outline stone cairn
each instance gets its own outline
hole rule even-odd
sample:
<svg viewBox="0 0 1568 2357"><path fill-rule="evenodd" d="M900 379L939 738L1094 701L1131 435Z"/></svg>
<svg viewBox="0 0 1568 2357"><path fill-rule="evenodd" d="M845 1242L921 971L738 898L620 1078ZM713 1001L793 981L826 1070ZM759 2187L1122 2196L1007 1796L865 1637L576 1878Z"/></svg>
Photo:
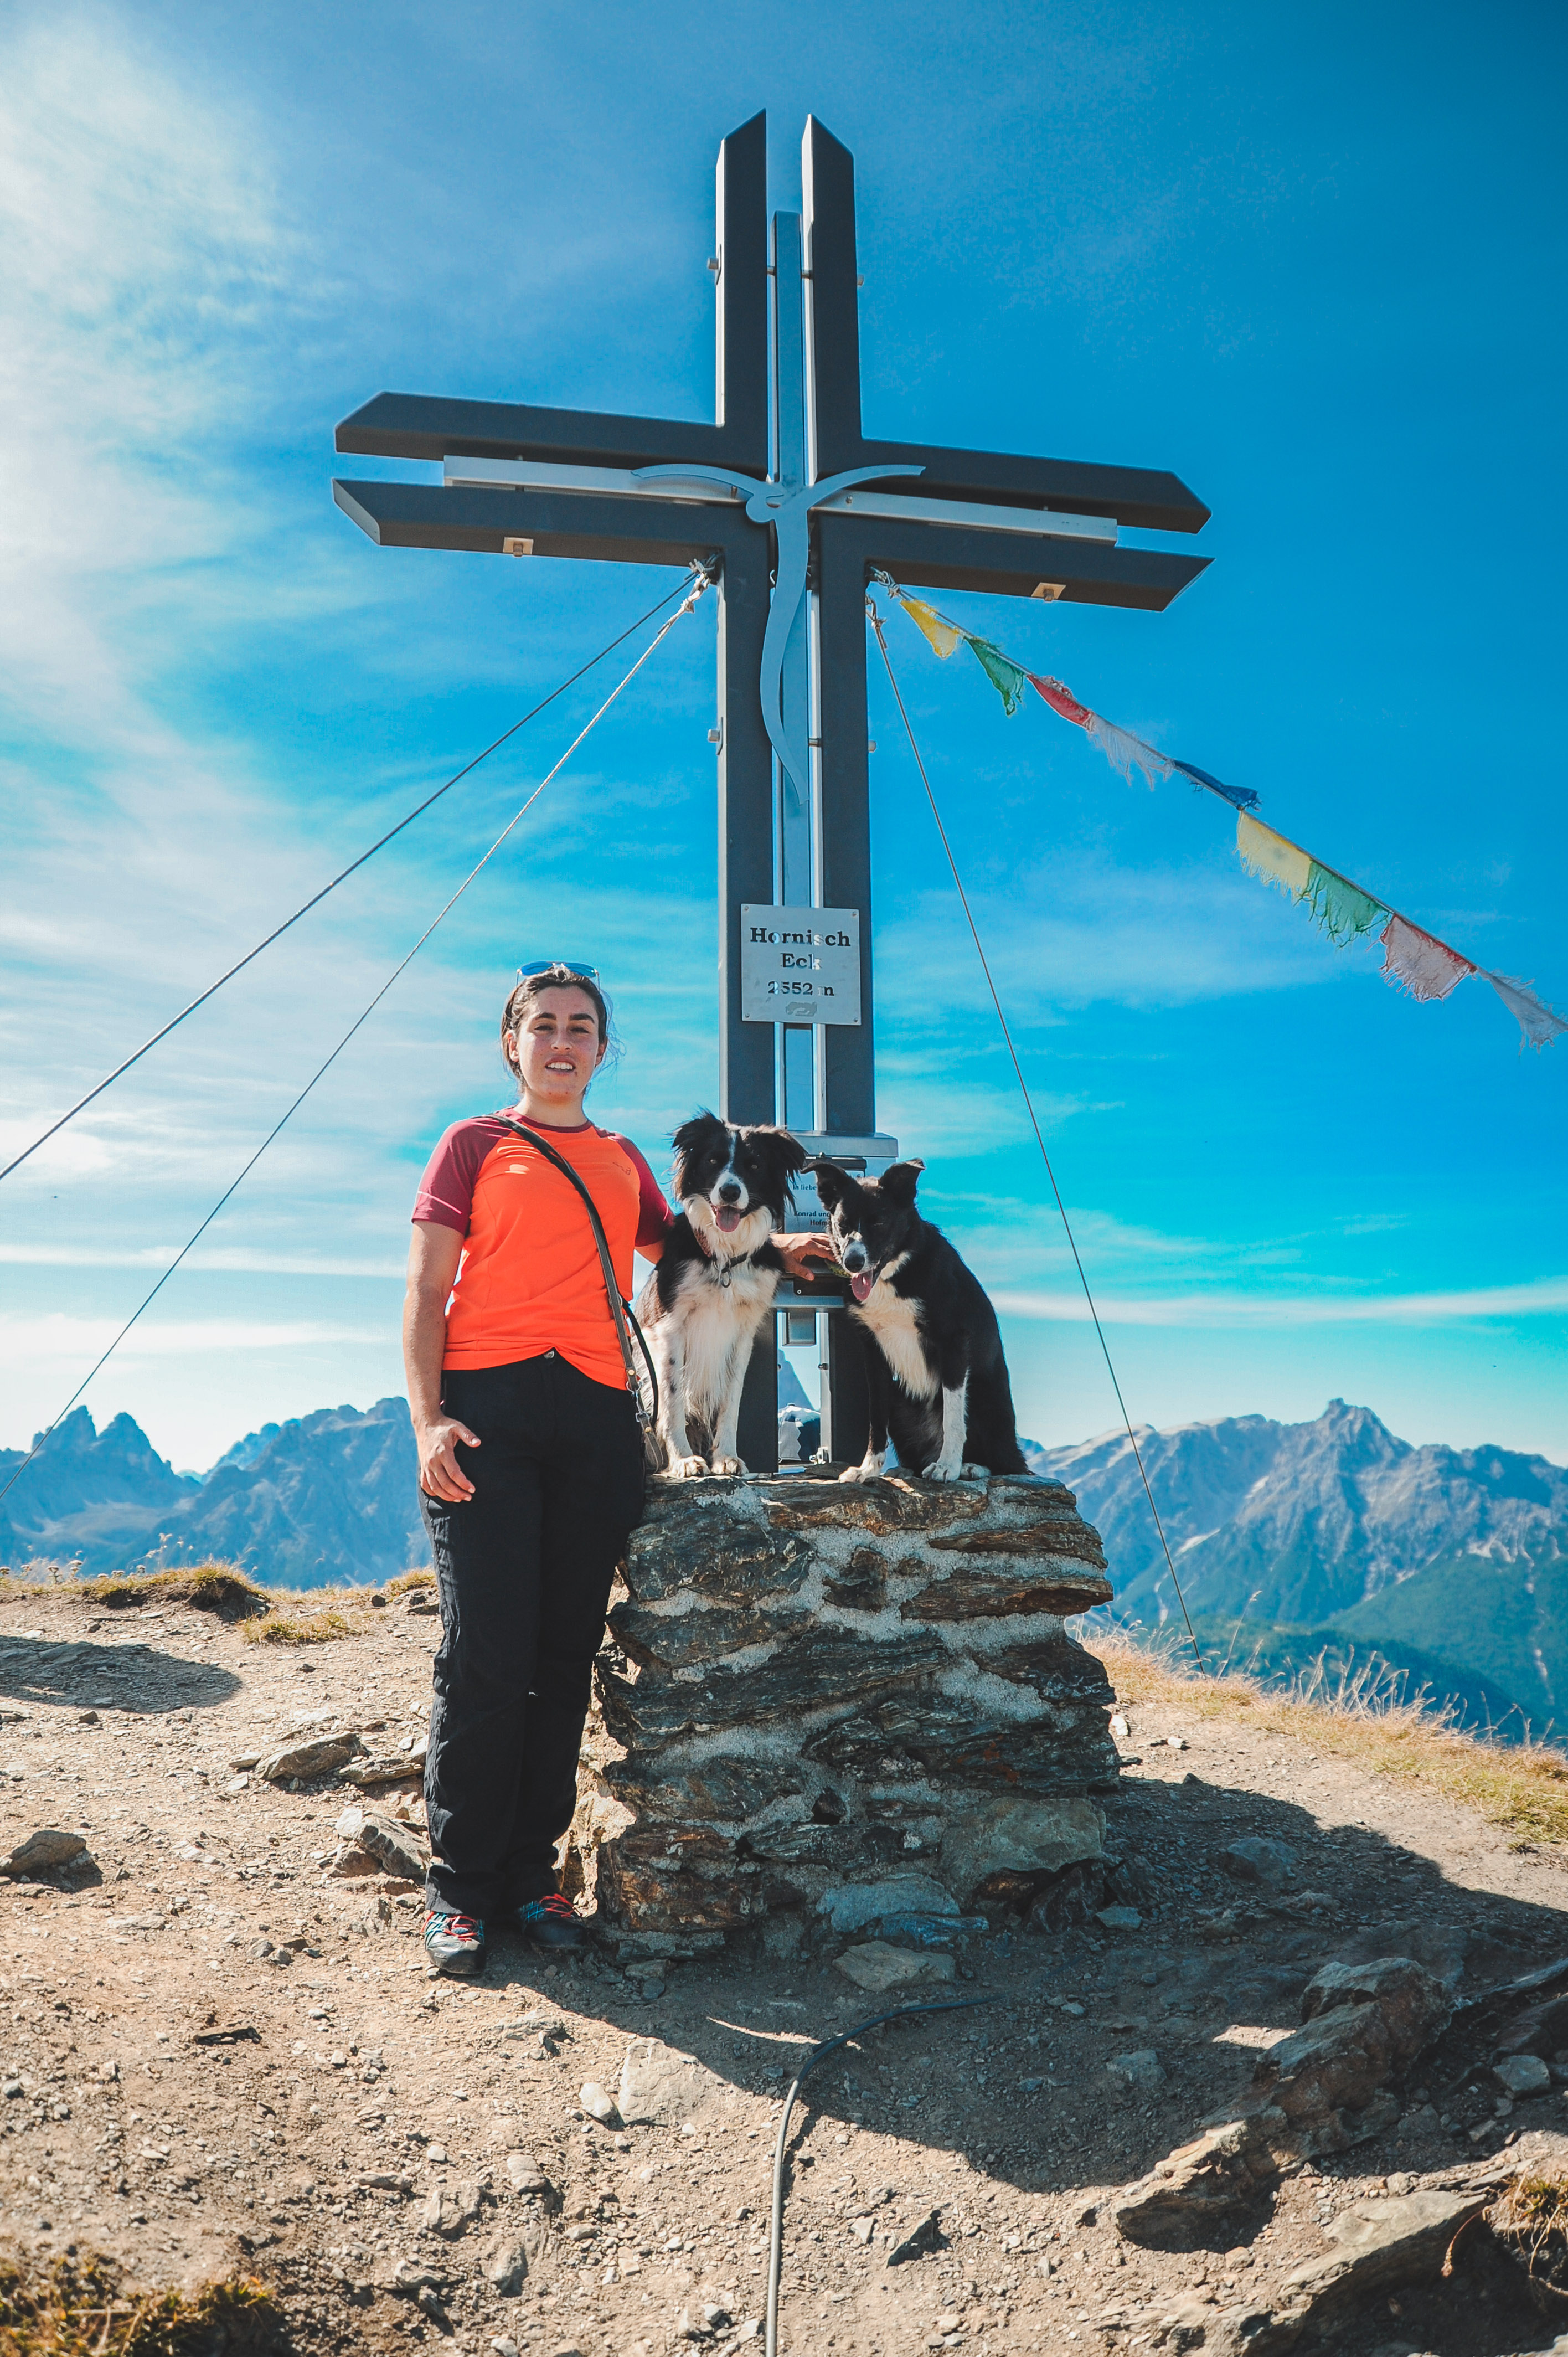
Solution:
<svg viewBox="0 0 1568 2357"><path fill-rule="evenodd" d="M753 1930L783 1952L810 1932L930 1942L982 1926L973 1910L1026 1904L1058 1876L1101 1856L1105 1819L1091 1795L1115 1787L1118 1764L1106 1724L1112 1695L1101 1663L1069 1637L1063 1620L1111 1598L1101 1544L1062 1484L1031 1476L933 1484L902 1473L859 1485L811 1468L783 1478L650 1481L648 1517L633 1535L596 1679L607 1753L577 1822L605 1932L623 1960L692 1955Z"/></svg>

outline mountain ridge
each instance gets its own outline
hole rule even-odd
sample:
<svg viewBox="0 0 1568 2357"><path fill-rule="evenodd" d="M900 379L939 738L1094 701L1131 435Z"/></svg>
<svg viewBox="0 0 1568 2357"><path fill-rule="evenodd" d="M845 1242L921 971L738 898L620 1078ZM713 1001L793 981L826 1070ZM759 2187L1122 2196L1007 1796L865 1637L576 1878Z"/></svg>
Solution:
<svg viewBox="0 0 1568 2357"><path fill-rule="evenodd" d="M1141 1429L1137 1438L1205 1660L1249 1663L1274 1682L1323 1663L1328 1676L1370 1670L1478 1725L1515 1713L1537 1731L1568 1717L1568 1469L1516 1450L1412 1445L1393 1435L1370 1409L1331 1400L1321 1417L1290 1425L1257 1415ZM83 1573L228 1558L264 1583L302 1587L384 1580L429 1558L417 1501L416 1456L406 1402L393 1395L362 1412L348 1405L262 1427L235 1443L203 1476L176 1471L125 1414L96 1431L85 1407L66 1418L0 1508L0 1562L63 1561ZM1126 1431L1057 1448L1023 1443L1031 1468L1066 1482L1102 1536L1117 1591L1110 1615L1141 1640L1156 1642L1184 1623ZM0 1480L23 1462L24 1451L0 1449Z"/></svg>
<svg viewBox="0 0 1568 2357"><path fill-rule="evenodd" d="M1025 1444L1031 1468L1066 1481L1101 1535L1117 1587L1113 1617L1145 1636L1193 1619L1202 1650L1269 1663L1276 1676L1307 1668L1325 1652L1387 1673L1412 1694L1423 1685L1464 1722L1496 1724L1499 1696L1536 1731L1568 1715L1568 1469L1515 1450L1412 1445L1392 1435L1371 1410L1333 1399L1319 1418L1293 1425L1254 1415L1138 1431L1138 1446L1183 1589L1178 1600L1126 1431L1054 1449Z"/></svg>
<svg viewBox="0 0 1568 2357"><path fill-rule="evenodd" d="M1447 1555L1474 1553L1510 1562L1524 1555L1554 1559L1568 1550L1568 1470L1545 1458L1492 1447L1461 1450L1439 1443L1417 1447L1393 1436L1371 1410L1333 1399L1318 1419L1294 1425L1253 1415L1138 1431L1138 1446L1186 1588L1199 1591L1204 1610L1240 1609L1247 1599L1240 1579L1258 1561L1279 1566L1311 1535L1324 1566L1314 1606L1345 1609ZM1118 1605L1131 1610L1176 1603L1129 1438L1123 1430L1059 1448L1026 1444L1031 1465L1072 1486L1118 1564Z"/></svg>
<svg viewBox="0 0 1568 2357"><path fill-rule="evenodd" d="M87 1409L75 1409L51 1436L0 1511L0 1558L14 1565L52 1557L88 1574L126 1567L179 1565L221 1556L268 1583L301 1587L384 1579L429 1558L417 1501L417 1458L406 1401L393 1395L361 1412L351 1405L320 1410L244 1437L202 1477L177 1474L124 1414L96 1435ZM26 1451L0 1451L0 1479L22 1462Z"/></svg>

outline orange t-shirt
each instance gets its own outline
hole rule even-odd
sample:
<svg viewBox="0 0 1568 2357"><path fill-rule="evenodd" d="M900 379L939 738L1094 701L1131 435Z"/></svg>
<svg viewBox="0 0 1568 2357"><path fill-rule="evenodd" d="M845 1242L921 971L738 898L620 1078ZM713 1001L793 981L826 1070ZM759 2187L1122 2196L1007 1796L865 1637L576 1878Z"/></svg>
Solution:
<svg viewBox="0 0 1568 2357"><path fill-rule="evenodd" d="M568 1180L499 1117L461 1121L446 1132L424 1172L412 1218L453 1228L465 1236L464 1253L447 1310L444 1367L459 1370L508 1364L554 1350L594 1380L622 1389L626 1373L586 1208ZM585 1182L599 1213L623 1297L631 1292L633 1250L657 1260L673 1217L643 1157L628 1140L586 1123L577 1129L539 1129Z"/></svg>

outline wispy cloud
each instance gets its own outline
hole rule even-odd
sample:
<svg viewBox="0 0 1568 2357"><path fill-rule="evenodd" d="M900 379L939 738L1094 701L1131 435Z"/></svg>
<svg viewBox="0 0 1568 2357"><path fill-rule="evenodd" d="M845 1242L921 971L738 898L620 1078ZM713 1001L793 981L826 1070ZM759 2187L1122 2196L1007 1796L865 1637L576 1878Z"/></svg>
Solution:
<svg viewBox="0 0 1568 2357"><path fill-rule="evenodd" d="M1204 1292L1165 1297L1095 1294L1101 1323L1126 1326L1191 1328L1297 1327L1344 1324L1443 1325L1456 1321L1516 1318L1554 1314L1568 1308L1568 1276L1518 1285L1461 1290L1380 1295L1315 1293L1297 1296ZM1088 1322L1090 1314L1082 1293L998 1290L993 1297L997 1308L1005 1314L1034 1320Z"/></svg>
<svg viewBox="0 0 1568 2357"><path fill-rule="evenodd" d="M3 575L5 689L16 712L57 743L67 737L145 762L188 749L143 691L135 655L176 607L189 629L206 628L226 588L218 572L245 542L245 496L219 457L238 404L256 400L255 363L291 303L284 290L298 256L257 141L233 109L141 52L107 12L20 17L0 52L0 224L7 262L0 284L0 383L8 493Z"/></svg>
<svg viewBox="0 0 1568 2357"><path fill-rule="evenodd" d="M188 1356L295 1351L331 1344L385 1347L385 1328L364 1329L328 1321L212 1318L146 1322L133 1329L117 1355L125 1361L152 1358L179 1360ZM113 1340L122 1321L49 1313L39 1317L0 1317L0 1347L14 1361L84 1367Z"/></svg>
<svg viewBox="0 0 1568 2357"><path fill-rule="evenodd" d="M303 1256L238 1247L193 1252L182 1265L193 1273L234 1273L314 1277L403 1278L404 1267L399 1261ZM122 1251L86 1245L52 1246L0 1242L0 1264L24 1266L88 1268L141 1268L153 1273L172 1264L178 1254L178 1244L162 1244Z"/></svg>
<svg viewBox="0 0 1568 2357"><path fill-rule="evenodd" d="M1004 879L971 879L967 888L1003 1005L1015 1030L1061 1022L1060 1010L1107 1001L1141 1009L1330 981L1343 970L1305 923L1297 935L1281 931L1273 908L1248 879L1219 864L1188 864L1173 870L1134 869L1087 850L1011 872ZM918 1038L959 1012L996 1021L961 911L951 893L932 892L880 917L879 1008L908 1036Z"/></svg>
<svg viewBox="0 0 1568 2357"><path fill-rule="evenodd" d="M1238 1284L1267 1273L1277 1281L1302 1263L1305 1240L1298 1236L1239 1237L1230 1233L1186 1233L1124 1220L1100 1205L1069 1202L1068 1213L1082 1260L1095 1285L1133 1282L1143 1297L1153 1278L1187 1282L1194 1273ZM940 1220L988 1286L1021 1291L1050 1286L1053 1278L1072 1275L1072 1256L1058 1213L1046 1188L1042 1171L1040 1196L1035 1200L1011 1196L990 1197L968 1185L951 1189L927 1181L927 1199L933 1217Z"/></svg>
<svg viewBox="0 0 1568 2357"><path fill-rule="evenodd" d="M709 414L712 144L760 93L755 33L707 5L651 49L624 0L587 81L578 26L544 11L393 12L355 52L364 105L335 106L344 20L318 8L192 12L108 0L18 0L0 16L0 1136L17 1146L657 593L641 570L376 551L328 506L330 424L381 384L684 417ZM1270 386L1212 361L1273 275L1268 191L1300 186L1299 127L1256 138L1280 56L1216 101L1201 39L1119 33L1074 0L1020 36L1028 71L1001 84L971 38L929 12L899 39L823 17L838 131L858 153L867 420L917 438L1176 464L1215 502L1224 561L1167 619L974 597L972 616L1127 725L1266 790L1279 822L1472 945L1471 893L1516 909L1519 971L1550 966L1551 787L1517 760L1477 834L1476 777L1499 779L1496 711L1535 711L1550 556L1525 547L1509 598L1455 629L1421 535L1388 556L1376 494L1431 475L1394 369L1353 414L1322 392L1308 303L1268 314L1304 497L1352 479L1334 559L1280 535L1257 499L1281 442ZM1450 1317L1478 1364L1549 1348L1551 1187L1560 1157L1552 1060L1518 1059L1491 995L1398 1014L1363 952L1336 957L1305 920L1236 870L1218 805L1130 791L1038 704L1009 723L975 667L941 666L896 621L894 655L1094 1282L1116 1321L1165 1322L1131 1355L1225 1372L1265 1406L1292 1367L1383 1354L1424 1369ZM715 1090L712 605L680 630L302 1108L89 1399L133 1406L187 1463L266 1418L397 1383L393 1309L416 1170L444 1124L500 1097L493 1014L520 954L585 946L615 981L629 1054L590 1103L664 1167L669 1129ZM6 1438L51 1415L596 700L586 681L5 1184ZM1083 1315L1035 1146L883 680L872 713L880 1123L929 1161L929 1201L1010 1316L1015 1371L1047 1392L1060 1348L1042 1317ZM1442 140L1427 178L1348 117L1332 135L1431 207L1436 253L1457 221L1509 252L1507 175L1455 208ZM822 61L768 59L778 201L789 203L799 122ZM1349 210L1364 325L1387 295L1380 196ZM1446 329L1440 264L1403 322ZM1231 239L1219 277L1197 260L1206 208ZM911 206L900 159L919 151L939 202ZM1452 443L1464 407L1442 394L1424 428ZM1530 1318L1503 1353L1487 1319Z"/></svg>

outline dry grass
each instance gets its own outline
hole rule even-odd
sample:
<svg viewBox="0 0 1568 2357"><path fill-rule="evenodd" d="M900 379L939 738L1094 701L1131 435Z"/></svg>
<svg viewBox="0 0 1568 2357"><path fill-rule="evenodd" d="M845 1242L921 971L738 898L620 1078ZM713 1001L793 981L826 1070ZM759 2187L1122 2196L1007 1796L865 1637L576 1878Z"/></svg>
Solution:
<svg viewBox="0 0 1568 2357"><path fill-rule="evenodd" d="M1488 2213L1487 2222L1496 2238L1522 2259L1531 2277L1562 2291L1568 2283L1568 2175L1562 2170L1524 2171L1507 2185Z"/></svg>
<svg viewBox="0 0 1568 2357"><path fill-rule="evenodd" d="M80 1580L69 1566L35 1565L25 1567L48 1576L26 1579L0 1573L0 1598L57 1594L63 1586L91 1605L111 1609L131 1609L156 1602L186 1602L195 1609L216 1612L228 1620L242 1620L270 1610L274 1598L231 1563L215 1561L151 1573L114 1573Z"/></svg>
<svg viewBox="0 0 1568 2357"><path fill-rule="evenodd" d="M408 1570L385 1585L381 1592L390 1598L422 1588L433 1588L435 1584L434 1572L426 1567Z"/></svg>
<svg viewBox="0 0 1568 2357"><path fill-rule="evenodd" d="M1266 1690L1242 1673L1201 1677L1174 1656L1142 1649L1114 1633L1093 1631L1089 1647L1103 1661L1121 1701L1179 1708L1199 1718L1243 1720L1261 1730L1291 1738L1321 1753L1353 1760L1368 1772L1399 1778L1474 1809L1489 1822L1514 1833L1520 1845L1568 1842L1568 1755L1536 1741L1504 1746L1458 1727L1423 1706L1423 1697L1400 1698L1376 1675L1356 1673L1331 1684L1319 1674L1300 1679L1286 1692Z"/></svg>
<svg viewBox="0 0 1568 2357"><path fill-rule="evenodd" d="M274 1610L265 1617L247 1621L242 1632L245 1642L303 1645L327 1642L356 1633L352 1623L340 1610L326 1609L295 1616Z"/></svg>
<svg viewBox="0 0 1568 2357"><path fill-rule="evenodd" d="M0 2357L205 2357L219 2348L232 2357L277 2346L278 2312L262 2284L247 2277L210 2284L192 2292L145 2292L127 2287L112 2263L101 2259L60 2259L35 2272L11 2262L0 2263Z"/></svg>
<svg viewBox="0 0 1568 2357"><path fill-rule="evenodd" d="M198 1609L214 1611L228 1620L247 1620L272 1609L273 1596L231 1564L213 1561L195 1566L145 1575L110 1575L79 1583L85 1599L113 1609L160 1601L184 1601Z"/></svg>

